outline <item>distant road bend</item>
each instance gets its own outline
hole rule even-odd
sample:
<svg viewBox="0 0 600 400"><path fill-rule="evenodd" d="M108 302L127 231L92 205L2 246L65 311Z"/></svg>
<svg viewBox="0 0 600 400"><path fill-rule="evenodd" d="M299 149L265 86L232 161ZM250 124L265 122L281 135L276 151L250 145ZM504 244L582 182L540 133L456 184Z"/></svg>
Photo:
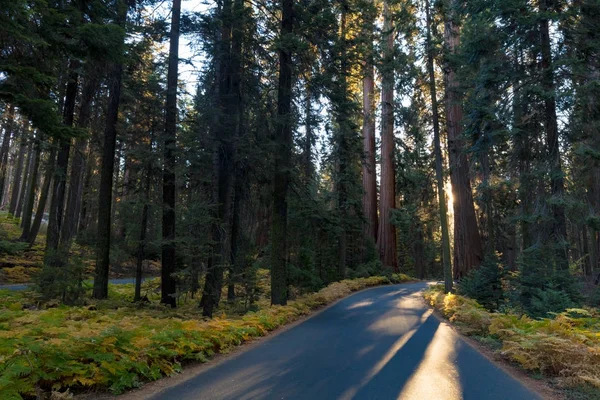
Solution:
<svg viewBox="0 0 600 400"><path fill-rule="evenodd" d="M169 387L154 395L153 399L324 399L349 399L480 400L495 399L510 400L541 399L541 396L530 390L467 344L449 327L439 322L422 300L419 291L425 287L425 282L374 288L353 295L298 325L223 361L207 368L197 375L177 385Z"/></svg>

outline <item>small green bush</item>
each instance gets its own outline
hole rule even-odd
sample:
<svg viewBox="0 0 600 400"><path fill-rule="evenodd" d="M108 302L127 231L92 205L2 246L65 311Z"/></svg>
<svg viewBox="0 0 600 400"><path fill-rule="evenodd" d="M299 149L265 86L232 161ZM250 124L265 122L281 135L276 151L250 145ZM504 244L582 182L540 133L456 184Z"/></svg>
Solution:
<svg viewBox="0 0 600 400"><path fill-rule="evenodd" d="M499 262L498 257L496 255L487 257L479 269L474 270L460 281L457 287L457 293L476 300L480 304L490 311L499 309L501 304L504 300L504 293L502 284L502 280L505 274L502 266Z"/></svg>
<svg viewBox="0 0 600 400"><path fill-rule="evenodd" d="M80 301L84 293L83 281L86 268L85 264L79 258L75 257L71 258L67 263L63 263L64 257L57 255L53 256L49 256L46 263L39 273L35 276L34 283L36 290L40 293L43 300L58 299L65 304L75 304Z"/></svg>
<svg viewBox="0 0 600 400"><path fill-rule="evenodd" d="M0 255L8 254L9 255L15 255L24 251L28 247L27 243L16 241L0 240Z"/></svg>

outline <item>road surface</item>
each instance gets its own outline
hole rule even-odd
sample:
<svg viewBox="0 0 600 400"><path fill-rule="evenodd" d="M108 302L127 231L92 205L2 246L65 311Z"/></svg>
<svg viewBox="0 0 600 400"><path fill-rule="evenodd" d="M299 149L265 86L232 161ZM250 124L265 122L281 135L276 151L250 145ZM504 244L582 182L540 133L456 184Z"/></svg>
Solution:
<svg viewBox="0 0 600 400"><path fill-rule="evenodd" d="M0 290L7 290L20 291L28 289L30 285L28 282L23 284L12 284L0 285ZM109 282L111 284L135 284L135 278L117 278L115 279L110 279ZM142 278L142 282L148 279L152 279L153 277L147 278ZM85 281L91 285L93 284L93 281Z"/></svg>
<svg viewBox="0 0 600 400"><path fill-rule="evenodd" d="M425 287L425 282L374 288L351 296L296 326L204 370L193 378L159 392L152 399L205 399L396 399L434 400L541 399L539 395L531 391L468 345L449 327L437 319L423 302L419 291Z"/></svg>

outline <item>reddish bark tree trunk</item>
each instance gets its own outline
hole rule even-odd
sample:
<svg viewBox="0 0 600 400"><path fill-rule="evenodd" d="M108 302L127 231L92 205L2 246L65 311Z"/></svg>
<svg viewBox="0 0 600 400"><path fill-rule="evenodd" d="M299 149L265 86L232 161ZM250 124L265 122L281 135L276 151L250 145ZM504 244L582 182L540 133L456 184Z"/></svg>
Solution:
<svg viewBox="0 0 600 400"><path fill-rule="evenodd" d="M392 17L387 1L384 5L384 25L383 29L384 39L384 64L382 68L382 127L381 164L380 203L380 217L377 244L380 258L384 266L393 268L397 272L398 267L395 226L390 223L391 212L395 207L395 179L394 156L394 71L393 66L394 54L394 41Z"/></svg>
<svg viewBox="0 0 600 400"><path fill-rule="evenodd" d="M451 62L447 62L445 70L446 98L446 119L448 139L448 145L452 190L454 201L454 279L460 279L479 266L483 258L483 252L477 224L470 179L469 163L465 150L465 145L462 135L462 120L463 116L462 97L459 92L459 85L454 66ZM451 55L456 52L460 42L460 30L454 19L454 13L450 10L446 16L444 35L446 44ZM454 0L447 1L449 11L454 5Z"/></svg>
<svg viewBox="0 0 600 400"><path fill-rule="evenodd" d="M363 142L364 160L362 164L362 175L363 193L362 204L365 221L363 229L364 236L372 239L376 242L378 229L378 217L376 163L375 134L375 90L373 59L373 21L369 19L365 23L365 36L368 37L366 60L363 81Z"/></svg>

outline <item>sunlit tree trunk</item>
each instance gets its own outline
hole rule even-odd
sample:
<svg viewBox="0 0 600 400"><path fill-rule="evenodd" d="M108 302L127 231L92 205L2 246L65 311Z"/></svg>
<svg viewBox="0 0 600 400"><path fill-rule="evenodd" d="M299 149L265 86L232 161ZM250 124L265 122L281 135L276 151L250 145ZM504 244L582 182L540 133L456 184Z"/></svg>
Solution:
<svg viewBox="0 0 600 400"><path fill-rule="evenodd" d="M446 121L448 140L448 148L454 208L454 279L460 279L479 266L483 258L482 244L478 229L470 180L469 163L462 134L462 120L463 116L462 99L460 92L460 86L452 60L447 60L445 68L446 104ZM446 4L448 8L446 16L444 34L447 50L451 55L456 53L460 43L460 28L455 20L456 16L452 10L455 5L455 0L447 0Z"/></svg>
<svg viewBox="0 0 600 400"><path fill-rule="evenodd" d="M453 287L451 258L446 196L444 190L444 180L440 133L438 106L434 67L434 57L432 45L431 30L431 20L429 0L426 0L427 42L427 69L429 77L429 84L431 100L434 136L434 148L436 175L440 221L442 233L442 258L445 288L446 293L451 292Z"/></svg>
<svg viewBox="0 0 600 400"><path fill-rule="evenodd" d="M364 35L367 41L366 48L367 50L363 81L363 142L364 160L362 164L362 173L363 195L362 203L365 222L363 229L364 236L372 239L376 242L378 229L376 160L375 137L375 89L373 51L373 38L374 24L372 18L369 12L365 22Z"/></svg>

